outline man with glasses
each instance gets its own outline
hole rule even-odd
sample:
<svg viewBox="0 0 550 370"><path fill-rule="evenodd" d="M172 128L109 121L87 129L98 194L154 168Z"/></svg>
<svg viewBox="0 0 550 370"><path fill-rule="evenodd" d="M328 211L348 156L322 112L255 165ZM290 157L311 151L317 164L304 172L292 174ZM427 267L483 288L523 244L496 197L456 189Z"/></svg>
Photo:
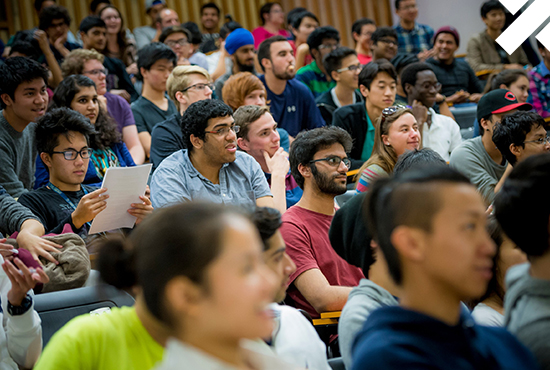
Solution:
<svg viewBox="0 0 550 370"><path fill-rule="evenodd" d="M504 117L494 128L492 139L499 150L511 166L513 166L531 156L539 154L550 152L550 137L547 136L545 119L535 112L515 112Z"/></svg>
<svg viewBox="0 0 550 370"><path fill-rule="evenodd" d="M477 107L477 117L480 127L481 136L466 140L451 153L450 165L466 175L482 195L487 206L493 202L495 195L501 187L508 173L513 169L510 165L507 169L507 160L498 149L493 139L495 125L502 120L505 115L513 113L517 110L528 111L533 107L527 103L519 103L513 93L505 89L498 89L485 94L480 100Z"/></svg>
<svg viewBox="0 0 550 370"><path fill-rule="evenodd" d="M191 65L189 59L192 54L193 50L192 46L190 42L191 37L191 33L186 29L180 26L171 26L164 29L159 38L159 42L163 43L172 49L177 56L178 60L177 65Z"/></svg>
<svg viewBox="0 0 550 370"><path fill-rule="evenodd" d="M309 64L299 69L296 73L296 79L305 84L312 92L315 98L334 87L336 84L326 70L323 64L324 57L339 46L340 39L339 32L334 28L330 26L316 28L308 37L307 42L311 56L313 57L313 61Z"/></svg>
<svg viewBox="0 0 550 370"><path fill-rule="evenodd" d="M83 184L90 158L93 150L89 146L89 137L95 133L95 129L84 116L77 112L67 108L59 108L48 113L38 121L36 128L36 145L40 158L48 169L49 175L49 181L47 185L22 195L18 201L32 211L40 220L45 227L46 233L61 234L68 223L73 232L86 237L92 220L102 211L106 208L107 189L101 189ZM130 206L128 213L137 217L137 225L146 216L152 212L151 202L147 197L143 196Z"/></svg>
<svg viewBox="0 0 550 370"><path fill-rule="evenodd" d="M181 118L186 110L191 104L201 100L211 99L214 88L209 73L204 69L198 66L178 66L171 73L167 81L167 89L168 95L176 106L179 112L154 127L152 134L150 157L154 171L164 159L179 150L186 148L182 133L181 124Z"/></svg>
<svg viewBox="0 0 550 370"><path fill-rule="evenodd" d="M237 152L237 134L240 126L235 126L231 108L217 99L209 99L192 103L183 115L181 124L185 148L176 152L161 162L153 174L151 182L151 198L155 207L165 207L187 201L202 200L226 204L232 204L247 208L258 206L273 207L273 199L267 181L261 168L254 158L243 152Z"/></svg>
<svg viewBox="0 0 550 370"><path fill-rule="evenodd" d="M316 103L327 125L331 125L333 113L337 108L357 103L362 101L362 97L358 90L359 75L362 69L362 65L355 50L345 47L339 47L328 54L324 59L323 64L328 76L336 83L336 86L325 92L316 98Z"/></svg>
<svg viewBox="0 0 550 370"><path fill-rule="evenodd" d="M396 31L398 35L398 48L400 53L409 53L416 54L421 61L424 61L433 55L432 43L434 32L430 26L417 23L418 11L416 0L395 0L395 5L396 13L399 17L399 23L393 27Z"/></svg>
<svg viewBox="0 0 550 370"><path fill-rule="evenodd" d="M145 151L146 157L149 157L151 146L151 134L155 126L177 113L177 109L174 103L170 100L166 94L166 83L177 62L177 56L169 47L161 43L153 43L146 46L138 51L138 76L143 82L142 96L131 105L138 131L138 136Z"/></svg>
<svg viewBox="0 0 550 370"><path fill-rule="evenodd" d="M301 133L291 145L290 156L291 174L303 191L303 195L299 202L284 213L281 231L287 248L287 252L296 265L296 269L290 276L287 296L294 301L295 306L306 311L314 318L318 318L322 312L342 310L351 290L364 276L360 269L349 264L336 254L329 241L328 233L335 211L333 198L346 192L347 172L350 167L350 160L347 154L352 148L352 138L346 131L336 127L323 127Z"/></svg>
<svg viewBox="0 0 550 370"><path fill-rule="evenodd" d="M137 100L139 96L134 87L123 62L119 59L105 56L103 63L108 73L106 76L107 89L110 93L121 96L129 102ZM104 51L107 42L106 33L106 26L104 21L97 16L87 16L81 22L79 28L80 35L83 43L83 48L87 50L94 49L100 53ZM94 73L100 73L101 71L96 69Z"/></svg>
<svg viewBox="0 0 550 370"><path fill-rule="evenodd" d="M429 147L438 153L447 163L450 159L450 153L461 144L462 140L459 126L454 120L446 116L436 113L433 107L436 101L437 95L441 87L433 70L430 64L419 62L409 65L401 72L401 82L403 89L407 95L408 101L408 105L412 107L414 115L420 128L423 147Z"/></svg>
<svg viewBox="0 0 550 370"><path fill-rule="evenodd" d="M256 74L254 67L255 58L254 39L251 32L243 28L237 28L228 35L225 41L225 49L233 64L232 68L228 70L225 74L218 78L215 83L216 98L223 100L222 91L224 84L231 76L240 72L249 72Z"/></svg>
<svg viewBox="0 0 550 370"><path fill-rule="evenodd" d="M393 28L389 27L380 27L371 35L372 44L371 48L373 57L372 60L375 61L381 59L385 59L389 61L394 58L397 54L398 48L398 37L396 32Z"/></svg>
<svg viewBox="0 0 550 370"><path fill-rule="evenodd" d="M468 101L477 103L481 97L484 86L476 76L475 73L466 61L455 59L454 54L458 48L460 40L458 32L454 27L448 26L440 28L436 33L434 41L435 55L426 62L431 64L439 82L441 83L442 87L441 93L447 97L445 101L456 104Z"/></svg>

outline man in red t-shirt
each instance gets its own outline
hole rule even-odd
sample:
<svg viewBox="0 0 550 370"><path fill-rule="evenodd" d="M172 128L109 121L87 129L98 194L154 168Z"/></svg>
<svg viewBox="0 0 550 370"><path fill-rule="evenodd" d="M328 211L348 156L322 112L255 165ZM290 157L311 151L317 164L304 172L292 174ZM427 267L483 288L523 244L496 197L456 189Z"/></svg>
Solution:
<svg viewBox="0 0 550 370"><path fill-rule="evenodd" d="M290 285L286 293L295 301L297 308L305 309L314 319L322 312L341 310L346 303L349 292L364 276L360 269L349 264L340 257L331 246L328 235L328 231L335 212L333 198L346 192L346 173L351 165L347 154L352 148L352 139L346 131L337 127L324 127L303 132L297 136L290 149L290 163L292 176L303 190L303 195L300 201L284 213L281 231L287 247L287 252L297 266L296 270L290 277Z"/></svg>

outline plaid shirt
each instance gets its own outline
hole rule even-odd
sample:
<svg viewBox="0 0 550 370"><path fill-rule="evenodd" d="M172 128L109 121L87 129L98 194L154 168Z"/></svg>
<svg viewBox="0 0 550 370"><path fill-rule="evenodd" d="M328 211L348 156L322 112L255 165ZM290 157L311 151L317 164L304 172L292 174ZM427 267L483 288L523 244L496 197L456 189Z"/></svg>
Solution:
<svg viewBox="0 0 550 370"><path fill-rule="evenodd" d="M405 30L399 23L393 27L396 31L398 35L398 53L410 53L417 54L422 51L431 49L433 46L432 40L434 36L434 30L427 25L415 23L415 27L411 30Z"/></svg>
<svg viewBox="0 0 550 370"><path fill-rule="evenodd" d="M550 72L543 61L529 72L530 78L528 102L532 104L536 112L544 118L550 117Z"/></svg>

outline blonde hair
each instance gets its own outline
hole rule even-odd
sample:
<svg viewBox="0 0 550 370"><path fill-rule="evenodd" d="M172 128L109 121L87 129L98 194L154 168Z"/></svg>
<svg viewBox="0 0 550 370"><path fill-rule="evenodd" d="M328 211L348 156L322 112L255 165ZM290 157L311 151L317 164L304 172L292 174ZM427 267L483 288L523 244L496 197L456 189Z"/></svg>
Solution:
<svg viewBox="0 0 550 370"><path fill-rule="evenodd" d="M100 53L94 49L89 50L85 49L77 49L70 52L65 58L61 66L62 73L64 78L71 75L77 75L82 74L84 68L84 64L90 60L98 60L102 65L104 61L104 55Z"/></svg>
<svg viewBox="0 0 550 370"><path fill-rule="evenodd" d="M263 83L257 76L249 72L241 72L231 76L227 81L226 81L222 90L222 96L225 103L231 107L234 111L244 105L245 98L251 93L256 90L263 90L267 100L267 92Z"/></svg>
<svg viewBox="0 0 550 370"><path fill-rule="evenodd" d="M176 66L168 78L166 83L167 91L169 97L175 104L179 112L180 109L180 104L176 98L176 93L185 89L189 86L191 80L189 76L192 74L198 74L203 75L211 84L212 80L210 75L204 68L197 66Z"/></svg>
<svg viewBox="0 0 550 370"><path fill-rule="evenodd" d="M363 172L367 167L375 164L381 167L386 173L391 174L398 159L394 149L391 145L385 145L382 139L382 135L389 135L389 131L393 123L399 119L403 115L408 113L412 115L413 113L411 109L402 106L398 106L396 111L392 114L387 116L382 115L375 120L375 135L373 149L371 156L361 167L355 179L357 182Z"/></svg>

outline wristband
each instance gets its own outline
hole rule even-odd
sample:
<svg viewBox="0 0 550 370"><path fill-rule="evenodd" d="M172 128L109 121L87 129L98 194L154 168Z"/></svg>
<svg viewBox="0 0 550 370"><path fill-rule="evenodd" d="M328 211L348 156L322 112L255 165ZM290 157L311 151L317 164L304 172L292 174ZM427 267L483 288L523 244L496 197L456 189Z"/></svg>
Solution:
<svg viewBox="0 0 550 370"><path fill-rule="evenodd" d="M12 316L19 316L24 314L31 308L32 304L32 298L31 296L27 294L19 306L14 306L8 301L7 307L8 313Z"/></svg>

